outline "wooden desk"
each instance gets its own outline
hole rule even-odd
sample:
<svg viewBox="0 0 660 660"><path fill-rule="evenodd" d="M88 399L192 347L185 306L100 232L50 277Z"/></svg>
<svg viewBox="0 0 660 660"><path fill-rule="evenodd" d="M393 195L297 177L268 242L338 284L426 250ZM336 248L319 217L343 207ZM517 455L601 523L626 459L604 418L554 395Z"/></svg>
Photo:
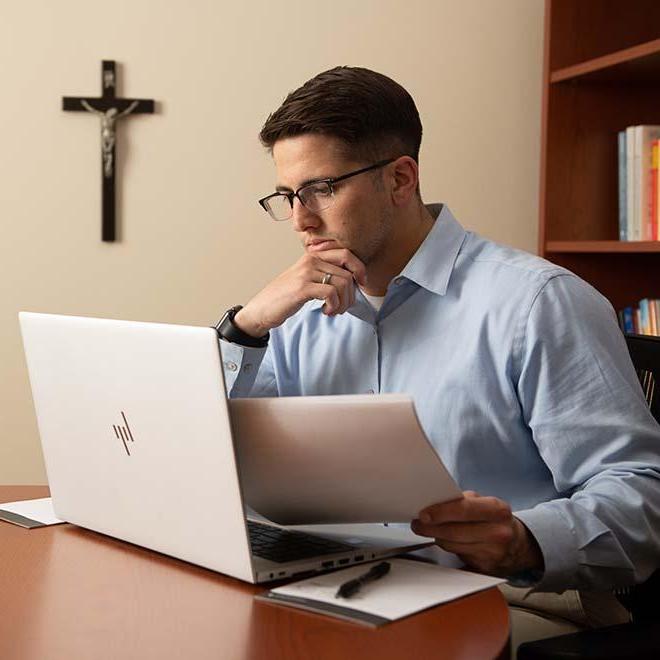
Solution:
<svg viewBox="0 0 660 660"><path fill-rule="evenodd" d="M441 658L470 660L507 657L509 626L507 604L496 588L470 596L377 629L372 629L314 614L254 601L252 595L264 589L69 524L29 530L0 521L0 659L5 660L147 660L156 659L215 660L254 659L273 660L376 659L380 660ZM0 502L48 496L47 487L0 486Z"/></svg>

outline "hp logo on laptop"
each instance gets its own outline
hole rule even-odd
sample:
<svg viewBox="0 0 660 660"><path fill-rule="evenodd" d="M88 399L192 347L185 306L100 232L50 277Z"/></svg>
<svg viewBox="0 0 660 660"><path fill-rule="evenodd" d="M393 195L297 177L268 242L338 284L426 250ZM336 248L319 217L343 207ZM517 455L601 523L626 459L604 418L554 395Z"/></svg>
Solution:
<svg viewBox="0 0 660 660"><path fill-rule="evenodd" d="M125 415L123 411L120 411L125 425L124 426L118 425L113 425L114 432L117 438L122 440L126 453L130 456L129 446L129 442L133 444L134 439Z"/></svg>

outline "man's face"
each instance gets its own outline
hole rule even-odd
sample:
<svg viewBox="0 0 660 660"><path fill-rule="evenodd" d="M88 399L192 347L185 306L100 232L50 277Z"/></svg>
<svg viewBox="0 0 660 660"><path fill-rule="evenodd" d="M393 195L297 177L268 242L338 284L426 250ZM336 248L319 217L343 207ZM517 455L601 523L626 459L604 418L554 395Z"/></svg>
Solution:
<svg viewBox="0 0 660 660"><path fill-rule="evenodd" d="M391 229L393 216L386 185L383 181L383 169L355 176L334 185L334 198L331 206L315 214L303 206L298 199L294 199L292 221L294 230L299 232L303 247L310 253L331 249L344 248L348 249L367 265L386 251ZM272 149L277 172L277 190L282 191L294 191L313 180L337 177L352 171L373 164L348 159L341 149L341 143L335 138L317 135L304 135L277 141Z"/></svg>

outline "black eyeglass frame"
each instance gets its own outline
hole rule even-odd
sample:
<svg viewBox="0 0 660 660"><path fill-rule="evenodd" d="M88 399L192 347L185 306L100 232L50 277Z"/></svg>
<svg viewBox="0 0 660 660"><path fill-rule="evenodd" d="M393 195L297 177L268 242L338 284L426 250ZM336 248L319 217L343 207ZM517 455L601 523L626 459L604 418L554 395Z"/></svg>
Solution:
<svg viewBox="0 0 660 660"><path fill-rule="evenodd" d="M363 173L383 167L397 160L397 158L390 158L337 177L327 178L312 181L300 187L296 191L288 192L276 192L258 200L259 204L268 214L274 221L284 221L290 219L293 214L293 204L294 198L298 198L301 204L307 208L299 194L305 188L323 183L328 185L332 195L334 195L334 184ZM272 216L266 205L269 200L275 197L287 197L292 212L287 217L280 220Z"/></svg>

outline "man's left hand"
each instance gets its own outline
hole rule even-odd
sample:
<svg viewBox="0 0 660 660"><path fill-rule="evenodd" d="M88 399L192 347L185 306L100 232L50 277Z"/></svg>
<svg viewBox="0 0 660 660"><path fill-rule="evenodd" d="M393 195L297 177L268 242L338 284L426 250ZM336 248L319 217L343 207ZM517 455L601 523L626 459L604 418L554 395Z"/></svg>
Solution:
<svg viewBox="0 0 660 660"><path fill-rule="evenodd" d="M412 521L411 528L416 534L435 538L437 545L449 552L454 553L471 568L484 573L506 577L527 570L543 570L543 557L537 542L522 522L512 514L510 506L504 501L495 497L483 497L472 491L465 491L462 499L429 506L420 512L418 519Z"/></svg>

